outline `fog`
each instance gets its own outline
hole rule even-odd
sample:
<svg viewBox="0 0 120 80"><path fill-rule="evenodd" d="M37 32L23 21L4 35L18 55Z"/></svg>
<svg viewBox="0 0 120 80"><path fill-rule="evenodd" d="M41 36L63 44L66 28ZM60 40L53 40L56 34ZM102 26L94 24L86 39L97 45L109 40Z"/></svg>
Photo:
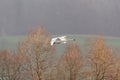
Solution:
<svg viewBox="0 0 120 80"><path fill-rule="evenodd" d="M51 34L93 34L98 35L113 36L120 37L120 0L0 0L0 35L25 35L30 29L35 27L40 24L44 25L46 30Z"/></svg>

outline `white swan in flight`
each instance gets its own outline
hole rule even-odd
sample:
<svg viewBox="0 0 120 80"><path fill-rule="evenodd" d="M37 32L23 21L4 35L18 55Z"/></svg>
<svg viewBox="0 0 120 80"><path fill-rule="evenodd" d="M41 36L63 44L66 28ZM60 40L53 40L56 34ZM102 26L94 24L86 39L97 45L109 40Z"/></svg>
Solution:
<svg viewBox="0 0 120 80"><path fill-rule="evenodd" d="M62 44L63 43L64 44L68 42L66 41L74 40L76 39L67 39L67 36L62 36L60 37L56 37L51 39L51 43L50 41L51 46L55 44Z"/></svg>

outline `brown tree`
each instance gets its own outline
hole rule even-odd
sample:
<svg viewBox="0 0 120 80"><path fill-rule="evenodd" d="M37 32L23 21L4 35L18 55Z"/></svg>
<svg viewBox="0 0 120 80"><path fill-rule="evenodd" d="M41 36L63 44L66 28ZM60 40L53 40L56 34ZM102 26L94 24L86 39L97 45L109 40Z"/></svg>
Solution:
<svg viewBox="0 0 120 80"><path fill-rule="evenodd" d="M22 75L21 77L22 60L22 57L18 54L16 54L10 51L10 52L6 50L2 50L4 51L0 51L0 76L1 80L21 80Z"/></svg>
<svg viewBox="0 0 120 80"><path fill-rule="evenodd" d="M119 58L116 62L115 67L115 75L114 79L110 79L113 80L120 80L120 60ZM114 71L114 66L113 69Z"/></svg>
<svg viewBox="0 0 120 80"><path fill-rule="evenodd" d="M90 66L89 65L89 70L92 70L90 71L92 76L88 76L95 80L108 80L106 79L110 80L108 78L110 74L108 76L108 72L109 74L111 70L111 68L113 65L113 58L112 53L113 53L112 49L105 45L105 43L102 37L99 37L94 40L89 40L85 43L89 43L85 46L87 46L88 53L88 57L87 58L89 59L87 59Z"/></svg>
<svg viewBox="0 0 120 80"><path fill-rule="evenodd" d="M110 80L120 80L120 59L116 59L114 63L115 64L111 66L111 70L109 71L107 79Z"/></svg>
<svg viewBox="0 0 120 80"><path fill-rule="evenodd" d="M79 47L76 42L72 42L74 43L71 43L66 46L64 54L62 55L61 62L61 66L63 70L62 73L65 72L66 76L66 78L64 75L64 80L76 80L77 78L77 76L80 72L80 70L82 66L81 52L79 48Z"/></svg>
<svg viewBox="0 0 120 80"><path fill-rule="evenodd" d="M38 28L33 30L30 32L29 33L27 36L27 37L24 41L20 42L20 47L21 51L24 55L26 59L27 63L26 64L28 72L29 74L30 72L30 78L32 78L32 80L42 80L44 79L46 75L43 74L46 74L47 70L46 72L47 68L51 67L52 62L50 61L52 61L51 57L53 57L52 54L54 50L54 49L50 44L50 37L46 31L45 31L43 27L38 27Z"/></svg>

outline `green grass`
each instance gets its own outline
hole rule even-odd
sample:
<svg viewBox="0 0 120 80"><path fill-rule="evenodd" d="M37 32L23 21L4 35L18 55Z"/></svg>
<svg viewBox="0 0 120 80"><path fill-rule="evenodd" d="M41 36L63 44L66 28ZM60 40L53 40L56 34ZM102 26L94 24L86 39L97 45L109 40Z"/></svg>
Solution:
<svg viewBox="0 0 120 80"><path fill-rule="evenodd" d="M3 49L5 49L16 50L16 49L18 42L19 42L25 38L25 36L7 36L5 37L0 37L0 50ZM75 38L77 43L78 43L81 49L84 50L83 47L84 49L85 40L90 37L96 37L94 36L77 35L68 35L68 38L72 39L70 38ZM105 43L108 45L115 47L115 48L119 48L120 46L120 38L108 37L104 37ZM56 51L60 53L62 53L63 50L64 52L65 45L63 44L58 44L60 45L55 45L56 47Z"/></svg>

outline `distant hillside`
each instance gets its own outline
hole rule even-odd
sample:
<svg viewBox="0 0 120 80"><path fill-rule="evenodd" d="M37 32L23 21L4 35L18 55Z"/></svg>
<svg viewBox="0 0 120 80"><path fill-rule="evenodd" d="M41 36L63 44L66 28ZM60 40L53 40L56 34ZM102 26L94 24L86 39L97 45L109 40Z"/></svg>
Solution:
<svg viewBox="0 0 120 80"><path fill-rule="evenodd" d="M0 50L3 49L7 49L16 50L17 43L25 38L25 36L8 36L6 37L0 37ZM68 35L68 38L75 38L77 43L78 43L80 47L82 50L83 52L84 50L84 44L86 39L90 37L96 37L94 36L80 35ZM108 37L104 37L106 44L112 46L116 48L120 48L120 38ZM62 53L62 52L64 49L65 45L63 44L59 44L61 45L55 45L56 47L56 49L58 53Z"/></svg>

